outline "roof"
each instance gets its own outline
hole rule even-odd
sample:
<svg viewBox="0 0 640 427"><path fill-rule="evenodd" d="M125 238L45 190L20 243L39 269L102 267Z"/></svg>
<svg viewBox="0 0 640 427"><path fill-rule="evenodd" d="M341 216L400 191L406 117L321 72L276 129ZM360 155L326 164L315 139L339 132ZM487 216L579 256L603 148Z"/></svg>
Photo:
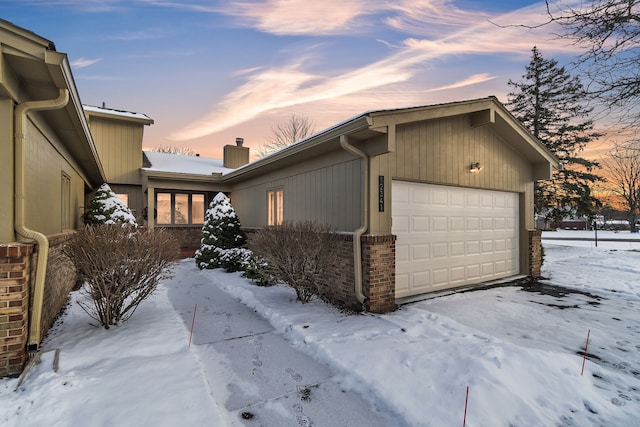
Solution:
<svg viewBox="0 0 640 427"><path fill-rule="evenodd" d="M0 38L2 42L0 72L6 79L0 79L0 96L6 96L17 104L29 101L52 99L57 97L62 89L69 90L69 101L65 107L58 109L37 112L51 127L68 150L70 156L75 159L82 169L81 173L90 185L98 185L104 182L104 171L85 117L66 53L57 52L52 42L32 32L4 20L0 19Z"/></svg>
<svg viewBox="0 0 640 427"><path fill-rule="evenodd" d="M234 169L224 168L222 159L218 159L170 153L147 151L143 151L144 154L149 162L150 166L141 168L144 171L155 173L167 173L191 175L211 176L215 174L224 174L232 171Z"/></svg>
<svg viewBox="0 0 640 427"><path fill-rule="evenodd" d="M151 118L144 114L122 110L113 109L104 107L99 107L87 105L83 105L84 112L90 115L103 117L110 118L108 117L118 118L140 123L145 125L149 125L155 123Z"/></svg>
<svg viewBox="0 0 640 427"><path fill-rule="evenodd" d="M395 138L388 136L385 147L366 147L366 141L380 135L388 134L395 126L412 122L430 120L461 115L472 115L472 120L476 125L489 124L508 142L534 164L558 166L558 159L518 121L494 95L489 97L454 102L388 109L372 110L360 114L341 122L271 154L225 174L225 178L232 179L254 175L266 167L278 167L297 162L301 155L312 157L322 152L340 147L339 138L347 135L352 143L365 143L359 147L369 154L380 154L394 150ZM542 165L543 170L547 167Z"/></svg>

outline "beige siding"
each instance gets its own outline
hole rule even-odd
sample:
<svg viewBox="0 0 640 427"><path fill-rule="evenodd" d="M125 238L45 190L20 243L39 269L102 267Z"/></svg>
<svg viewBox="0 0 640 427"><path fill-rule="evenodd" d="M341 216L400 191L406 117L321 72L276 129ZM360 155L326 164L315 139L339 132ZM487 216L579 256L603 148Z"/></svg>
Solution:
<svg viewBox="0 0 640 427"><path fill-rule="evenodd" d="M491 125L471 127L469 116L459 116L449 118L418 122L396 126L396 151L376 157L371 159L371 224L370 232L376 234L387 234L391 232L390 208L391 179L401 179L419 182L515 192L524 194L524 198L527 208L523 210L522 226L526 229L533 228L533 186L531 182L532 166L492 131ZM378 175L385 176L385 213L377 213L377 185ZM478 173L473 174L469 172L469 165L474 162L479 162L483 169Z"/></svg>
<svg viewBox="0 0 640 427"><path fill-rule="evenodd" d="M139 170L142 166L142 149L143 125L139 124L107 119L95 116L90 118L89 122L94 141L106 175L107 181L111 184L126 184L141 185L141 180Z"/></svg>
<svg viewBox="0 0 640 427"><path fill-rule="evenodd" d="M29 120L27 127L25 146L26 163L25 168L26 200L26 226L49 236L63 232L62 217L63 206L62 187L63 173L70 177L69 210L71 227L77 228L82 225L82 220L85 182L80 173L78 167L66 159L71 157L62 151L61 146L49 129L41 123L39 127Z"/></svg>
<svg viewBox="0 0 640 427"><path fill-rule="evenodd" d="M362 161L343 151L340 151L282 169L232 187L231 200L244 227L265 227L267 220L267 191L277 189L284 189L284 221L297 221L310 220L331 225L340 231L353 231L361 225L361 189L363 176Z"/></svg>

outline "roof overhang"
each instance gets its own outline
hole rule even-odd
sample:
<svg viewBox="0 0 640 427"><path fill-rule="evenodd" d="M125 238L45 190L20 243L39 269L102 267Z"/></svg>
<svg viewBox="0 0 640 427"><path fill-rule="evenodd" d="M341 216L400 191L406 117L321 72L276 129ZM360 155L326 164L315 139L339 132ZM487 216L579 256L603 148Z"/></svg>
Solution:
<svg viewBox="0 0 640 427"><path fill-rule="evenodd" d="M367 112L343 122L310 137L224 175L223 180L230 181L249 178L277 168L285 167L317 156L324 153L340 149L340 136L349 137L349 142L372 156L395 151L396 127L403 124L444 118L463 115L469 116L470 126L490 126L503 141L529 161L533 166L533 180L550 178L552 170L559 167L559 160L525 128L495 97L491 96L486 98L442 104Z"/></svg>
<svg viewBox="0 0 640 427"><path fill-rule="evenodd" d="M143 114L105 108L85 105L83 107L86 116L90 118L95 117L106 119L122 121L143 125L149 125L154 124L154 120Z"/></svg>
<svg viewBox="0 0 640 427"><path fill-rule="evenodd" d="M270 170L285 167L305 160L314 158L320 155L340 149L340 136L347 135L355 140L363 141L379 133L370 129L369 121L365 115L361 115L332 127L269 155L243 166L222 176L225 181L232 181L241 177L243 179L262 174Z"/></svg>
<svg viewBox="0 0 640 427"><path fill-rule="evenodd" d="M69 101L66 106L58 110L45 110L38 113L48 124L70 156L74 158L82 174L90 186L99 185L105 181L104 171L88 126L66 54L54 51L53 43L33 33L0 19L0 95L8 97L18 104L29 101L53 99L57 97L60 89L67 89L69 93Z"/></svg>

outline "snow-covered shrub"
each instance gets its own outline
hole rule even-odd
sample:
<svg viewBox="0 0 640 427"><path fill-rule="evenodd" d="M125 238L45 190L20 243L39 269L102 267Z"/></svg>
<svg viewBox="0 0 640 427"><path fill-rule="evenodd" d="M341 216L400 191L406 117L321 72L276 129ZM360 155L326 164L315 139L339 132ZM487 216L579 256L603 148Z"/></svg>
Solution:
<svg viewBox="0 0 640 427"><path fill-rule="evenodd" d="M131 211L121 199L113 192L108 184L104 183L99 188L90 203L89 209L85 216L85 223L94 225L97 224L116 224L129 225L133 227L137 227L137 223L135 218Z"/></svg>
<svg viewBox="0 0 640 427"><path fill-rule="evenodd" d="M221 266L228 272L244 271L249 264L252 254L251 250L244 248L239 248L223 249L217 248L217 252L219 255Z"/></svg>
<svg viewBox="0 0 640 427"><path fill-rule="evenodd" d="M244 270L243 276L249 279L258 286L264 286L266 287L275 285L279 280L272 273L271 267L265 259L254 254L252 254Z"/></svg>
<svg viewBox="0 0 640 427"><path fill-rule="evenodd" d="M89 299L79 304L87 314L99 322L106 329L129 319L140 303L152 294L160 280L170 277L170 268L179 251L179 244L172 235L165 230L157 229L151 231L108 225L97 225L86 227L75 235L65 246L64 251L76 267L79 280L85 283L83 289Z"/></svg>
<svg viewBox="0 0 640 427"><path fill-rule="evenodd" d="M218 193L211 202L206 212L202 230L203 236L201 240L200 248L195 252L195 259L196 265L201 269L225 268L231 271L235 271L236 263L235 259L237 254L229 255L223 259L226 250L240 248L245 245L247 239L239 220L228 198L222 193Z"/></svg>
<svg viewBox="0 0 640 427"><path fill-rule="evenodd" d="M277 279L286 283L296 291L297 299L303 303L309 302L314 296L319 294L322 286L326 286L326 275L336 263L338 256L338 245L337 236L329 226L307 221L305 222L284 222L283 224L263 229L257 232L252 238L250 246L255 255L267 261L264 270Z"/></svg>

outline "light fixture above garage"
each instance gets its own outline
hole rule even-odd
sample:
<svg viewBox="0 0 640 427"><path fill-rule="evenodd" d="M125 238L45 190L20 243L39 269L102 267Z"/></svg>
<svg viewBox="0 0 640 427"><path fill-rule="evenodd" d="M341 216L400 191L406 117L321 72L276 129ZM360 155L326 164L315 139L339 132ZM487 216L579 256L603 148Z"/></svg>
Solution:
<svg viewBox="0 0 640 427"><path fill-rule="evenodd" d="M471 164L469 169L470 173L477 173L481 171L482 169L482 167L479 162L476 162Z"/></svg>

